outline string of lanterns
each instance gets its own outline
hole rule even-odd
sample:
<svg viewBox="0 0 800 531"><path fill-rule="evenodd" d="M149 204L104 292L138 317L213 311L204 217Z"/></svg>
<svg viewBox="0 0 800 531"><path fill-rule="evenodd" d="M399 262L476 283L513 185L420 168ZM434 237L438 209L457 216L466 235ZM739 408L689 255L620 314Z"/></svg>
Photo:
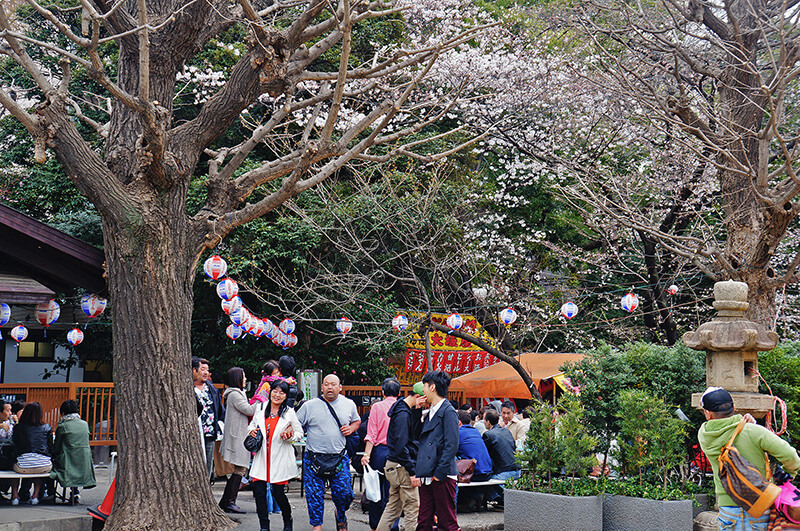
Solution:
<svg viewBox="0 0 800 531"><path fill-rule="evenodd" d="M59 319L61 312L61 306L52 298L49 302L36 305L34 311L35 318L44 328L44 336L47 337L47 328ZM107 300L92 293L85 293L81 298L81 309L90 319L95 318L103 313L107 305ZM10 336L19 344L27 338L29 331L23 324L19 324L10 330ZM84 340L84 332L77 328L73 328L67 332L67 340L70 345L77 346ZM11 317L11 307L5 303L0 303L0 326L7 324Z"/></svg>

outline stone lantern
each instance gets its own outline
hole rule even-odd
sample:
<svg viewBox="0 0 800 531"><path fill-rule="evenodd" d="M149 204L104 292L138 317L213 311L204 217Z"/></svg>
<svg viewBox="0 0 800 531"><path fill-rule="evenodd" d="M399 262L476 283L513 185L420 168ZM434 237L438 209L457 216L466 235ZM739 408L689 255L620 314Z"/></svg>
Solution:
<svg viewBox="0 0 800 531"><path fill-rule="evenodd" d="M723 387L731 393L737 413L749 413L758 418L764 417L767 412L773 410L774 400L771 396L758 393L758 367L757 352L772 350L778 342L778 335L756 323L745 319L744 314L749 305L747 301L748 287L746 283L733 281L715 282L713 307L717 310L717 317L711 321L703 324L696 331L684 333L683 340L690 349L706 351L706 386ZM692 405L700 409L700 393L693 393L692 398Z"/></svg>

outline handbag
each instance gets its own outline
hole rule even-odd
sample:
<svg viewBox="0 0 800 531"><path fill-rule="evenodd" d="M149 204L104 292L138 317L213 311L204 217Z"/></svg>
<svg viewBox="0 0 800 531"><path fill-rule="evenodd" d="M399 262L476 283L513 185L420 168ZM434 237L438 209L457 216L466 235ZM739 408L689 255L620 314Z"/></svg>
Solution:
<svg viewBox="0 0 800 531"><path fill-rule="evenodd" d="M344 452L336 454L318 453L308 450L304 451L309 458L309 465L313 473L318 477L322 479L332 479L341 470L343 462Z"/></svg>
<svg viewBox="0 0 800 531"><path fill-rule="evenodd" d="M746 421L742 418L728 443L723 447L719 457L719 478L724 489L731 499L747 512L752 518L758 518L771 507L781 492L781 488L774 484L764 479L758 469L746 459L740 455L738 451L733 445L734 440L742 430ZM768 457L765 452L767 474L770 470Z"/></svg>
<svg viewBox="0 0 800 531"><path fill-rule="evenodd" d="M456 459L457 473L457 483L470 483L473 475L475 471L475 467L477 462L475 459Z"/></svg>
<svg viewBox="0 0 800 531"><path fill-rule="evenodd" d="M255 436L248 434L245 438L243 443L245 448L249 451L254 453L258 451L262 447L263 443L263 435L259 427L257 431Z"/></svg>
<svg viewBox="0 0 800 531"><path fill-rule="evenodd" d="M365 493L368 500L372 502L381 502L381 493L379 472L377 470L373 469L367 464L364 470L363 478Z"/></svg>
<svg viewBox="0 0 800 531"><path fill-rule="evenodd" d="M360 442L360 436L355 432L350 435L345 437L345 450L351 462L355 461L358 450L358 446ZM335 420L339 428L341 429L342 425L332 406L327 401L322 398L319 398L328 408L331 414Z"/></svg>
<svg viewBox="0 0 800 531"><path fill-rule="evenodd" d="M792 524L800 524L800 489L793 485L791 475L787 473L779 464L773 474L773 481L780 487L781 491L775 501L775 511L772 513L777 513L787 521L784 525L784 529L800 529L797 525L793 527L786 527Z"/></svg>

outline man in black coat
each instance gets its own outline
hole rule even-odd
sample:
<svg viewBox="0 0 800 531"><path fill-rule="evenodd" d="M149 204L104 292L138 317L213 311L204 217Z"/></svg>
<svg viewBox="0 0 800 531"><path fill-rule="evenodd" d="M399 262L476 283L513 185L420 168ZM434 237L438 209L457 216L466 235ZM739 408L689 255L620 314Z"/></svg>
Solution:
<svg viewBox="0 0 800 531"><path fill-rule="evenodd" d="M209 364L208 360L197 357L192 357L192 370L194 386L198 406L198 410L203 438L207 470L209 479L213 479L213 460L214 444L221 432L220 423L224 423L225 410L222 404L219 391L213 384L210 379Z"/></svg>
<svg viewBox="0 0 800 531"><path fill-rule="evenodd" d="M437 531L457 531L459 527L457 522L455 498L457 477L456 456L459 443L459 426L456 411L446 398L451 376L441 371L430 371L422 378L424 395L431 409L424 415L415 472L420 481L420 504L417 531L428 531L433 529L435 515L437 519Z"/></svg>
<svg viewBox="0 0 800 531"><path fill-rule="evenodd" d="M484 416L484 421L488 430L482 436L492 461L493 475L489 478L502 480L520 477L520 467L515 458L516 444L514 437L509 430L499 425L500 416L493 410L488 410ZM489 500L497 499L503 494L502 486L491 488L487 496Z"/></svg>

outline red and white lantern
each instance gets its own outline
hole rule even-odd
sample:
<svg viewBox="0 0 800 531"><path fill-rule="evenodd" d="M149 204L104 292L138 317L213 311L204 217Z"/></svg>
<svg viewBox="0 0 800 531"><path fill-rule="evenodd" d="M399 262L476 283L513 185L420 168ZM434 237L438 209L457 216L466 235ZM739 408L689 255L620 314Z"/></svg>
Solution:
<svg viewBox="0 0 800 531"><path fill-rule="evenodd" d="M562 316L569 320L573 318L578 312L578 308L576 304L570 301L561 306L560 312Z"/></svg>
<svg viewBox="0 0 800 531"><path fill-rule="evenodd" d="M631 292L627 294L622 298L621 303L621 307L629 313L634 311L638 308L639 304L639 300L637 296Z"/></svg>
<svg viewBox="0 0 800 531"><path fill-rule="evenodd" d="M18 344L26 339L28 335L28 331L26 327L22 325L18 325L11 330L10 335Z"/></svg>
<svg viewBox="0 0 800 531"><path fill-rule="evenodd" d="M213 255L204 262L204 271L207 277L213 280L217 280L224 277L227 272L227 262L218 255Z"/></svg>
<svg viewBox="0 0 800 531"><path fill-rule="evenodd" d="M507 325L513 324L517 320L518 314L513 308L509 307L504 309L499 312L499 319Z"/></svg>
<svg viewBox="0 0 800 531"><path fill-rule="evenodd" d="M229 278L225 278L217 285L216 289L218 296L222 299L229 300L237 296L239 291L238 284L234 280Z"/></svg>
<svg viewBox="0 0 800 531"><path fill-rule="evenodd" d="M295 329L295 324L293 320L286 318L280 322L279 326L280 330L286 334L292 334Z"/></svg>
<svg viewBox="0 0 800 531"><path fill-rule="evenodd" d="M67 334L67 340L72 346L76 346L83 342L84 336L83 332L77 328L72 328Z"/></svg>
<svg viewBox="0 0 800 531"><path fill-rule="evenodd" d="M461 328L463 324L463 318L459 314L454 312L447 317L446 323L448 327L454 330L457 330Z"/></svg>
<svg viewBox="0 0 800 531"><path fill-rule="evenodd" d="M337 321L336 326L337 330L345 337L347 333L351 331L352 327L352 323L347 317L342 317Z"/></svg>
<svg viewBox="0 0 800 531"><path fill-rule="evenodd" d="M231 324L226 329L226 335L234 342L241 337L244 333L241 328L235 325Z"/></svg>
<svg viewBox="0 0 800 531"><path fill-rule="evenodd" d="M85 293L81 299L81 307L83 311L88 317L93 318L97 317L103 313L107 305L107 300L92 293Z"/></svg>
<svg viewBox="0 0 800 531"><path fill-rule="evenodd" d="M46 328L56 321L60 315L60 306L56 301L51 299L48 303L39 304L35 308L35 315L37 320ZM46 337L46 330L45 335Z"/></svg>
<svg viewBox="0 0 800 531"><path fill-rule="evenodd" d="M396 331L404 331L408 326L409 322L406 316L399 314L393 318L392 323L392 328Z"/></svg>

